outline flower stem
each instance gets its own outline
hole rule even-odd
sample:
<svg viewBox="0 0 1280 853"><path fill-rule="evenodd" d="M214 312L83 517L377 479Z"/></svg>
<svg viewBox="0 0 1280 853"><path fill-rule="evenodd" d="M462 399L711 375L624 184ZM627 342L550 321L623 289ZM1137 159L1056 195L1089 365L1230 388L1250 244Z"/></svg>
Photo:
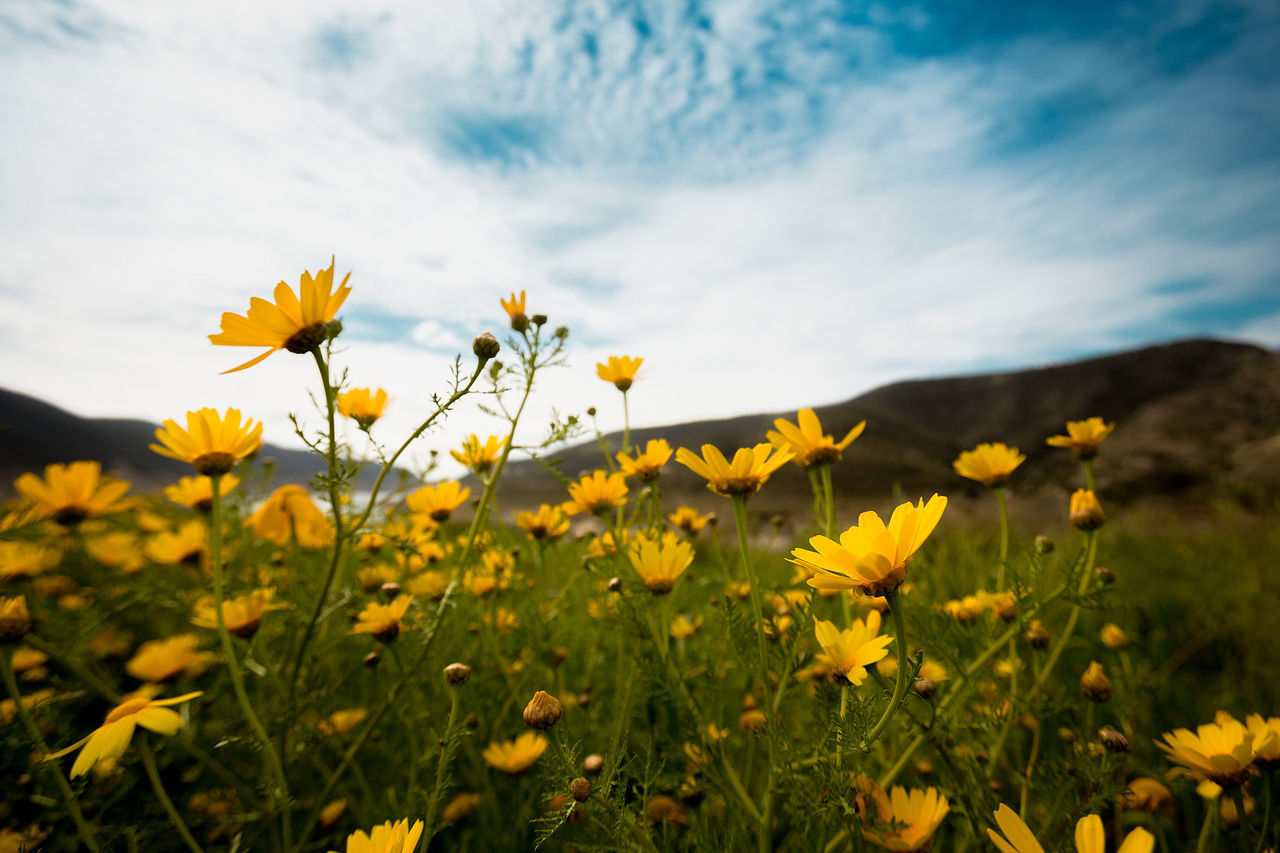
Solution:
<svg viewBox="0 0 1280 853"><path fill-rule="evenodd" d="M0 668L7 691L15 704L15 710L28 734L42 756L51 753L24 702L18 687L12 664L13 646L6 645L0 648ZM41 766L47 767L49 774L53 776L61 794L65 805L76 826L78 835L85 846L94 853L100 850L92 830L86 821L80 808L74 792L61 770L54 762L42 762Z"/></svg>
<svg viewBox="0 0 1280 853"><path fill-rule="evenodd" d="M622 449L622 453L626 454L630 454L630 434L629 413L628 392L623 390L622 394L624 411L624 431Z"/></svg>
<svg viewBox="0 0 1280 853"><path fill-rule="evenodd" d="M1210 838L1213 825L1218 809L1217 801L1206 804L1205 817L1198 838L1196 846L1196 853L1209 853Z"/></svg>
<svg viewBox="0 0 1280 853"><path fill-rule="evenodd" d="M157 769L153 752L146 736L142 735L138 739L138 747L146 773L157 796L164 808L179 835L190 849L195 853L203 853L201 846L197 843L166 792Z"/></svg>
<svg viewBox="0 0 1280 853"><path fill-rule="evenodd" d="M996 590L1002 592L1005 588L1005 577L1007 565L1010 534L1010 527L1004 486L999 486L995 490L1001 521L1001 533L1000 546L997 569Z"/></svg>
<svg viewBox="0 0 1280 853"><path fill-rule="evenodd" d="M862 744L863 751L868 751L888 724L905 695L909 676L908 670L909 664L905 620L900 601L899 590L895 589L886 594L887 605L893 619L895 633L894 642L896 647L898 667L894 690L890 701L881 717Z"/></svg>
<svg viewBox="0 0 1280 853"><path fill-rule="evenodd" d="M1231 790L1231 795L1238 817L1238 841L1240 850L1248 852L1249 848L1248 840L1251 833L1249 822L1246 812L1242 785L1232 785Z"/></svg>
<svg viewBox="0 0 1280 853"><path fill-rule="evenodd" d="M834 499L833 483L830 462L819 465L822 488L825 517L825 535L830 539L836 539L836 517Z"/></svg>
<svg viewBox="0 0 1280 853"><path fill-rule="evenodd" d="M1033 685L1027 697L1028 701L1034 699L1047 682L1048 677L1060 658L1073 633L1081 611L1080 603L1074 603L1068 616L1068 620L1058 641L1055 645ZM1098 533L1092 529L1088 534L1087 552L1082 574L1079 582L1078 595L1085 595L1092 580L1093 567L1096 557Z"/></svg>
<svg viewBox="0 0 1280 853"><path fill-rule="evenodd" d="M450 686L451 707L443 738L443 744L437 767L434 786L428 809L423 835L428 846L433 835L436 816L439 810L439 804L443 792L444 778L453 747L452 740L458 712L460 691L458 686Z"/></svg>

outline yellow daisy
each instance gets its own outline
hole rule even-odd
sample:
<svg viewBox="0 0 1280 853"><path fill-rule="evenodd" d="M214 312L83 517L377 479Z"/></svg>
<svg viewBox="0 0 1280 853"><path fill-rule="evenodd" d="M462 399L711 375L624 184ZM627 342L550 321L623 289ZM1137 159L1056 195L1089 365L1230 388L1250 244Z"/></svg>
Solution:
<svg viewBox="0 0 1280 853"><path fill-rule="evenodd" d="M372 828L368 835L362 830L357 830L347 838L345 853L414 853L417 847L424 829L423 822L419 820L410 825L407 817L392 824L390 821Z"/></svg>
<svg viewBox="0 0 1280 853"><path fill-rule="evenodd" d="M483 751L482 756L487 765L495 769L513 775L518 775L533 765L548 747L548 740L544 735L529 731L510 741L493 742Z"/></svg>
<svg viewBox="0 0 1280 853"><path fill-rule="evenodd" d="M193 677L203 673L215 659L214 653L198 651L199 637L193 633L183 633L167 638L142 643L134 655L125 665L126 672L138 680L154 683L166 682L181 675Z"/></svg>
<svg viewBox="0 0 1280 853"><path fill-rule="evenodd" d="M73 526L88 518L124 509L120 500L130 488L130 483L103 475L98 461L77 461L66 464L54 463L45 467L43 479L31 473L24 473L14 481L14 488L18 493L32 502L37 517L52 517L56 523L66 526Z"/></svg>
<svg viewBox="0 0 1280 853"><path fill-rule="evenodd" d="M866 667L887 657L887 646L895 639L889 635L879 635L881 616L877 611L871 611L865 620L853 620L851 627L842 631L837 629L832 622L820 619L815 621L815 635L823 651L817 659L828 665L832 676L838 683L857 686L866 678Z"/></svg>
<svg viewBox="0 0 1280 853"><path fill-rule="evenodd" d="M598 470L567 486L572 500L562 503L562 508L568 515L576 515L580 513L595 513L625 504L629 490L625 482L625 476L620 472L609 474Z"/></svg>
<svg viewBox="0 0 1280 853"><path fill-rule="evenodd" d="M166 486L163 491L165 497L174 503L202 511L208 511L212 504L212 479L208 476L198 476L192 477L184 476L174 485ZM223 497L233 490L239 483L240 479L230 474L222 474L219 483L219 492Z"/></svg>
<svg viewBox="0 0 1280 853"><path fill-rule="evenodd" d="M667 520L673 525L684 531L688 535L693 536L702 530L711 520L712 516L699 514L696 509L687 506L681 506L667 516Z"/></svg>
<svg viewBox="0 0 1280 853"><path fill-rule="evenodd" d="M328 517L312 500L306 488L293 484L285 484L276 489L259 508L245 520L244 525L258 537L282 546L294 539L303 547L314 548L327 546L333 536Z"/></svg>
<svg viewBox="0 0 1280 853"><path fill-rule="evenodd" d="M565 534L570 528L570 520L559 506L554 507L547 504L541 504L536 512L530 511L517 511L514 516L516 524L533 538L537 540L554 540Z"/></svg>
<svg viewBox="0 0 1280 853"><path fill-rule="evenodd" d="M151 444L150 449L161 455L192 464L198 474L210 476L224 474L232 468L236 461L254 453L261 445L262 424L247 418L242 425L240 411L231 407L227 411L225 417L212 408L203 408L186 414L187 425L185 429L169 418L155 434L159 444Z"/></svg>
<svg viewBox="0 0 1280 853"><path fill-rule="evenodd" d="M448 519L452 513L467 500L471 493L470 489L462 487L460 481L446 481L435 485L424 486L407 496L406 504L411 512L422 514L437 522L442 522Z"/></svg>
<svg viewBox="0 0 1280 853"><path fill-rule="evenodd" d="M526 293L523 289L517 296L513 291L508 299L500 299L501 306L508 313L511 328L518 332L522 332L527 328L528 322L526 311Z"/></svg>
<svg viewBox="0 0 1280 853"><path fill-rule="evenodd" d="M642 357L616 356L609 356L606 363L597 363L597 374L600 379L611 383L622 392L628 391L635 379L638 371L644 360Z"/></svg>
<svg viewBox="0 0 1280 853"><path fill-rule="evenodd" d="M1115 423L1106 424L1101 417L1091 417L1085 420L1067 422L1067 435L1050 436L1045 443L1051 446L1069 448L1081 459L1090 459L1097 455L1099 444L1109 436L1115 428Z"/></svg>
<svg viewBox="0 0 1280 853"><path fill-rule="evenodd" d="M616 457L623 474L639 479L645 482L651 482L659 476L661 469L670 459L673 452L669 444L664 439L654 439L648 441L643 452L637 447L635 458L621 452L617 453Z"/></svg>
<svg viewBox="0 0 1280 853"><path fill-rule="evenodd" d="M953 468L958 475L977 481L989 487L995 487L1005 484L1014 470L1027 458L1015 448L1002 443L981 443L973 449L962 452L953 463Z"/></svg>
<svg viewBox="0 0 1280 853"><path fill-rule="evenodd" d="M946 798L934 788L908 790L899 786L894 786L887 797L881 789L875 799L878 811L879 823L862 830L863 837L876 846L893 851L920 851L929 844L933 834L949 812L949 804Z"/></svg>
<svg viewBox="0 0 1280 853"><path fill-rule="evenodd" d="M366 633L383 643L390 642L406 627L402 620L414 598L409 595L399 595L389 605L371 601L359 614L357 624L351 633Z"/></svg>
<svg viewBox="0 0 1280 853"><path fill-rule="evenodd" d="M185 565L200 566L207 552L209 535L206 525L200 519L193 519L184 523L175 531L160 532L148 539L144 548L146 556L154 562L163 565Z"/></svg>
<svg viewBox="0 0 1280 853"><path fill-rule="evenodd" d="M758 491L771 475L793 457L791 450L777 450L769 443L760 443L751 448L739 448L731 462L712 444L703 444L701 458L686 448L680 448L676 455L677 461L708 481L707 488L723 496L749 495Z"/></svg>
<svg viewBox="0 0 1280 853"><path fill-rule="evenodd" d="M678 579L693 561L692 545L685 541L671 543L667 542L661 543L640 535L632 545L628 554L630 562L651 592L658 594L670 592Z"/></svg>
<svg viewBox="0 0 1280 853"><path fill-rule="evenodd" d="M1094 530L1104 525L1106 520L1105 514L1094 492L1086 489L1078 489L1070 496L1069 517L1072 524L1082 530Z"/></svg>
<svg viewBox="0 0 1280 853"><path fill-rule="evenodd" d="M1200 725L1194 733L1185 727L1163 734L1164 741L1155 742L1171 762L1181 766L1175 771L1199 780L1208 779L1225 788L1243 783L1249 777L1253 761L1255 735L1240 722L1224 714L1219 714L1216 723Z"/></svg>
<svg viewBox="0 0 1280 853"><path fill-rule="evenodd" d="M837 461L845 449L863 433L866 423L865 419L858 423L838 442L830 435L824 434L819 420L812 409L807 408L799 411L796 425L782 418L774 420L775 430L767 431L766 436L771 443L781 450L789 450L793 453L796 463L804 467Z"/></svg>
<svg viewBox="0 0 1280 853"><path fill-rule="evenodd" d="M291 608L289 604L281 602L273 602L274 588L262 588L224 601L222 607L222 615L228 631L238 637L245 638L253 636L258 629L262 618L266 612ZM196 603L191 621L195 626L216 630L218 626L214 597L205 595Z"/></svg>
<svg viewBox="0 0 1280 853"><path fill-rule="evenodd" d="M388 400L387 392L381 388L374 390L363 388L355 388L339 394L337 400L337 411L344 416L355 420L363 429L367 429L382 416Z"/></svg>
<svg viewBox="0 0 1280 853"><path fill-rule="evenodd" d="M507 439L490 436L483 444L477 435L473 434L464 441L460 450L451 450L450 454L458 462L478 474L487 473L500 457Z"/></svg>
<svg viewBox="0 0 1280 853"><path fill-rule="evenodd" d="M987 832L990 839L1001 853L1044 853L1044 849L1018 814L1007 805L1002 804L994 814L1000 833L988 828ZM1106 845L1104 826L1099 815L1087 815L1077 822L1075 830L1075 848L1078 853L1105 853ZM1139 827L1130 832L1117 849L1117 853L1151 853L1156 839L1146 830Z"/></svg>
<svg viewBox="0 0 1280 853"><path fill-rule="evenodd" d="M82 750L73 765L70 775L73 779L88 772L97 762L107 759L117 759L124 754L137 726L168 736L174 734L184 726L184 718L167 707L189 701L203 694L198 691L162 700L143 696L126 700L109 711L102 726L80 741L65 749L47 756L46 760L59 758L83 746Z"/></svg>

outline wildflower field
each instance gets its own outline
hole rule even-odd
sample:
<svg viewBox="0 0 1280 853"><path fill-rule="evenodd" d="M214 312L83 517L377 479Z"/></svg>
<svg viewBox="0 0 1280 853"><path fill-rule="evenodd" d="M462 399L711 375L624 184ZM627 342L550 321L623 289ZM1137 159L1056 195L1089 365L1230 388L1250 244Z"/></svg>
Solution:
<svg viewBox="0 0 1280 853"><path fill-rule="evenodd" d="M1023 536L1006 503L1024 456L995 437L954 459L955 478L930 493L838 513L833 482L854 472L840 455L875 423L823 424L806 409L747 447L673 448L663 441L600 443L599 469L577 479L557 471L565 492L541 507L497 507L496 488L512 456L554 463L555 447L587 430L579 416L533 427L520 419L543 374L569 362L569 332L528 309L524 292L494 303L504 339L483 332L457 361L452 385L412 399L345 384L338 315L351 290L329 267L223 318L212 344L265 349L237 368L269 373L277 350L315 359L319 415L298 415L298 431L328 471L309 485L272 483L256 459L263 428L244 412L201 409L164 422L151 449L193 467L161 495L141 495L91 460L70 460L18 478L19 499L0 509L0 851L332 851L403 853L417 850L1100 851L1275 850L1280 836L1280 694L1273 672L1277 656L1275 563L1280 536L1270 519L1222 507L1212 523L1153 531L1108 524L1107 496L1095 487L1114 425L1089 412L1062 412L1064 432L1045 441L1079 460L1078 480L1055 528ZM793 542L751 511L752 499L783 465L801 466L814 490L808 529ZM392 473L407 452L444 439L472 479L415 483ZM713 515L663 500L663 474L678 465L697 473L721 505ZM949 517L947 492L967 480L985 485L1001 524L987 527ZM449 436L448 413L472 396L493 416L493 435ZM621 356L596 367L624 414L642 358ZM421 426L408 436L381 435L378 421L387 405L417 408ZM342 418L356 425L375 451L342 443ZM362 466L378 471L372 492L354 488Z"/></svg>

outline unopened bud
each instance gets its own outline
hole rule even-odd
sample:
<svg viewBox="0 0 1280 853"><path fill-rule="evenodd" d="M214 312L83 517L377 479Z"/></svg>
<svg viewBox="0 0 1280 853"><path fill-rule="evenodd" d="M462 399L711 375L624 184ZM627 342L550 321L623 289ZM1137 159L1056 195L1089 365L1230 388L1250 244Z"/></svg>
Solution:
<svg viewBox="0 0 1280 853"><path fill-rule="evenodd" d="M928 700L936 693L937 688L937 684L934 680L926 678L919 678L915 681L914 690L922 698Z"/></svg>
<svg viewBox="0 0 1280 853"><path fill-rule="evenodd" d="M478 729L480 725L480 721L478 715L474 712L470 712L464 722L465 727L469 730L474 731Z"/></svg>
<svg viewBox="0 0 1280 853"><path fill-rule="evenodd" d="M523 720L527 726L537 729L546 729L551 727L560 719L563 709L561 702L555 697L544 691L538 690L523 711Z"/></svg>
<svg viewBox="0 0 1280 853"><path fill-rule="evenodd" d="M471 668L466 664L459 662L455 662L446 666L443 670L443 676L446 683L452 686L459 686L466 683L470 676L471 672Z"/></svg>
<svg viewBox="0 0 1280 853"><path fill-rule="evenodd" d="M1110 700L1115 692L1112 684L1105 674L1102 665L1096 661L1092 661L1080 679L1080 685L1084 694L1089 700L1100 703Z"/></svg>
<svg viewBox="0 0 1280 853"><path fill-rule="evenodd" d="M595 417L597 413L596 407L592 406L586 410L586 414L590 417Z"/></svg>
<svg viewBox="0 0 1280 853"><path fill-rule="evenodd" d="M1076 739L1076 733L1070 728L1063 727L1058 729L1057 733L1060 739L1068 743L1074 742Z"/></svg>
<svg viewBox="0 0 1280 853"><path fill-rule="evenodd" d="M402 591L401 585L393 581L382 583L379 589L382 594L389 599L393 599L399 595Z"/></svg>
<svg viewBox="0 0 1280 853"><path fill-rule="evenodd" d="M568 327L563 325L556 328L554 332L555 337L562 340L567 339L569 332Z"/></svg>
<svg viewBox="0 0 1280 853"><path fill-rule="evenodd" d="M583 768L585 772L593 775L598 773L603 769L604 763L604 759L602 755L594 753L588 755L583 762Z"/></svg>
<svg viewBox="0 0 1280 853"><path fill-rule="evenodd" d="M1113 727L1107 726L1098 731L1098 736L1100 741L1106 749L1114 753L1127 754L1129 751L1129 743L1126 737L1119 731Z"/></svg>
<svg viewBox="0 0 1280 853"><path fill-rule="evenodd" d="M1113 650L1121 650L1129 647L1129 641L1124 631L1117 625L1113 623L1107 623L1101 630L1101 637L1104 644L1109 648Z"/></svg>
<svg viewBox="0 0 1280 853"><path fill-rule="evenodd" d="M607 586L609 591L614 592L620 591L622 587L621 577L615 576L609 579Z"/></svg>
<svg viewBox="0 0 1280 853"><path fill-rule="evenodd" d="M1107 567L1097 567L1094 571L1094 575L1101 583L1108 584L1112 584L1116 581L1116 576L1113 570Z"/></svg>
<svg viewBox="0 0 1280 853"><path fill-rule="evenodd" d="M499 353L501 348L499 343L495 336L489 332L485 332L473 338L473 352L477 358L484 362L493 358Z"/></svg>
<svg viewBox="0 0 1280 853"><path fill-rule="evenodd" d="M535 314L530 319L536 326L540 327L544 325L548 322L548 317L544 314Z"/></svg>
<svg viewBox="0 0 1280 853"><path fill-rule="evenodd" d="M25 595L20 595L12 598L6 597L0 597L0 643L14 643L26 636L31 628L31 621Z"/></svg>
<svg viewBox="0 0 1280 853"><path fill-rule="evenodd" d="M553 649L552 654L552 662L554 666L558 666L564 663L569 659L570 655L569 651L566 647L558 646Z"/></svg>
<svg viewBox="0 0 1280 853"><path fill-rule="evenodd" d="M1041 534L1034 537L1034 548L1037 554L1042 556L1053 552L1055 548L1055 543L1049 536Z"/></svg>
<svg viewBox="0 0 1280 853"><path fill-rule="evenodd" d="M583 777L577 777L570 782L570 792L574 800L580 803L585 801L591 796L592 788L590 781Z"/></svg>
<svg viewBox="0 0 1280 853"><path fill-rule="evenodd" d="M1079 529L1088 531L1097 529L1104 525L1106 520L1105 514L1094 492L1086 489L1078 489L1070 496L1069 515L1071 523Z"/></svg>
<svg viewBox="0 0 1280 853"><path fill-rule="evenodd" d="M362 660L363 665L369 668L376 668L380 663L381 657L379 652L375 651L371 651L364 656Z"/></svg>
<svg viewBox="0 0 1280 853"><path fill-rule="evenodd" d="M1045 628L1041 620L1036 619L1032 621L1030 626L1025 635L1026 639L1033 648L1042 650L1047 648L1051 638L1049 633Z"/></svg>
<svg viewBox="0 0 1280 853"><path fill-rule="evenodd" d="M326 325L325 329L326 339L331 340L335 339L343 332L343 325L340 319L335 318Z"/></svg>

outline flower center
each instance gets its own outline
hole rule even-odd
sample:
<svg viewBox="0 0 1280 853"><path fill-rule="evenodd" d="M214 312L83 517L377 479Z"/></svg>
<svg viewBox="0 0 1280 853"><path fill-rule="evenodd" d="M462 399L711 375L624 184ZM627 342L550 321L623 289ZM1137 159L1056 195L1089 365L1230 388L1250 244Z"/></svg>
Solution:
<svg viewBox="0 0 1280 853"><path fill-rule="evenodd" d="M235 462L235 455L222 451L215 451L202 454L193 460L193 466L198 473L205 476L220 476L231 470Z"/></svg>
<svg viewBox="0 0 1280 853"><path fill-rule="evenodd" d="M290 353L301 354L309 352L326 339L327 328L325 323L316 323L298 330L286 340L284 346Z"/></svg>

